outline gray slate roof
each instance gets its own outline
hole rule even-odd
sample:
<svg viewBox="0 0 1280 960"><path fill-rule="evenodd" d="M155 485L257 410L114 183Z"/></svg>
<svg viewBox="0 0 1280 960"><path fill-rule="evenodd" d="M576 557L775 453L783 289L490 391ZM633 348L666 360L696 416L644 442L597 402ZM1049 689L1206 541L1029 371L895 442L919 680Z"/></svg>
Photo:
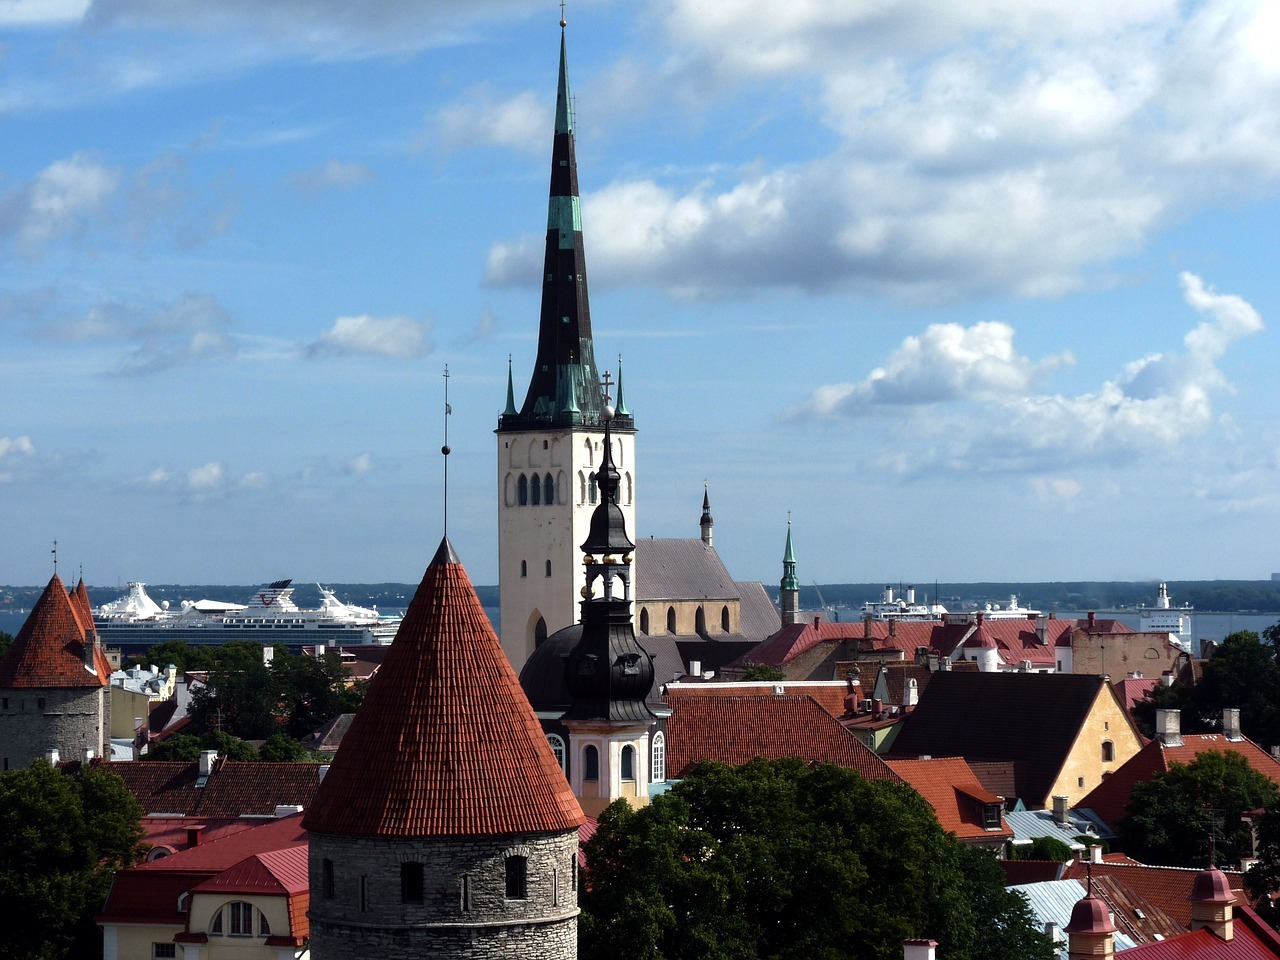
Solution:
<svg viewBox="0 0 1280 960"><path fill-rule="evenodd" d="M650 538L637 541L635 555L636 598L641 602L664 600L736 599L740 596L739 585L735 583L714 548L706 545L699 539Z"/></svg>

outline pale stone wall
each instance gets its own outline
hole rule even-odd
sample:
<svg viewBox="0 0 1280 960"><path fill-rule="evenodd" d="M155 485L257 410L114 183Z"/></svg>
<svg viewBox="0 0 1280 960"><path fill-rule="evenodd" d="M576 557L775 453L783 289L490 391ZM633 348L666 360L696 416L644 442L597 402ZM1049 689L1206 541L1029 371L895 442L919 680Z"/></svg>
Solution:
<svg viewBox="0 0 1280 960"><path fill-rule="evenodd" d="M1110 685L1104 684L1045 802L1047 808L1052 806L1052 795L1067 796L1072 806L1101 783L1103 776L1120 768L1142 748L1141 739ZM1111 744L1111 761L1104 760L1104 744Z"/></svg>
<svg viewBox="0 0 1280 960"><path fill-rule="evenodd" d="M674 608L676 628L673 635L684 636L697 636L698 609L703 609L706 632L710 637L735 633L740 629L741 615L739 598L726 599L701 599L656 600L638 604L635 615L637 635L672 635L668 628L668 611ZM727 606L729 613L729 630L723 629L723 611ZM648 632L642 629L642 611L648 614Z"/></svg>
<svg viewBox="0 0 1280 960"><path fill-rule="evenodd" d="M50 749L57 749L62 760L80 760L86 747L92 749L95 756L109 756L110 736L110 700L105 688L55 688L51 689L0 689L0 769L27 767L35 758L44 758Z"/></svg>
<svg viewBox="0 0 1280 960"><path fill-rule="evenodd" d="M464 958L535 957L550 960L576 959L578 834L571 832L447 838L398 839L310 833L311 947L314 960L402 960L428 956L445 960ZM422 903L401 902L401 863L417 862L424 865L424 893ZM527 898L507 899L505 858L514 855L527 857ZM326 859L333 863L333 893L326 895L323 864ZM367 892L362 905L361 878Z"/></svg>
<svg viewBox="0 0 1280 960"><path fill-rule="evenodd" d="M1140 672L1146 677L1159 677L1164 671L1174 669L1181 651L1170 642L1166 633L1092 634L1077 628L1072 635L1071 673L1108 676L1117 681L1134 672Z"/></svg>
<svg viewBox="0 0 1280 960"><path fill-rule="evenodd" d="M500 634L503 648L517 672L534 650L534 629L539 616L545 621L548 635L579 621L580 592L585 583L580 544L585 540L596 504L589 501L588 476L600 467L603 430L555 430L498 434L497 482L499 548ZM635 434L631 433L612 434L614 464L622 476L619 497L629 536L636 538ZM520 476L552 476L556 495L555 504L519 505L518 488ZM551 562L551 576L546 575L547 561Z"/></svg>

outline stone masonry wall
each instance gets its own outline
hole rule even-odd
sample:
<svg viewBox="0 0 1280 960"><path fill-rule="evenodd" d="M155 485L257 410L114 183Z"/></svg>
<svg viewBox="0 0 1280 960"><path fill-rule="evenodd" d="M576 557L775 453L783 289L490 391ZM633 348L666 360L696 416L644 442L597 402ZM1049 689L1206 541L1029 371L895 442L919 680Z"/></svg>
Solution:
<svg viewBox="0 0 1280 960"><path fill-rule="evenodd" d="M577 830L562 833L407 839L310 834L311 946L313 960L403 960L413 957L462 958L536 957L551 960L573 960L577 956ZM404 903L401 896L401 863L418 862L424 866L423 902ZM527 858L526 898L506 898L506 858L513 855ZM333 862L333 896L326 896L324 860ZM361 877L367 891L362 905Z"/></svg>
<svg viewBox="0 0 1280 960"><path fill-rule="evenodd" d="M105 688L72 688L68 689L0 689L0 769L27 767L35 758L43 758L50 749L57 749L63 760L80 760L86 747L93 749L95 756L109 755L109 690Z"/></svg>

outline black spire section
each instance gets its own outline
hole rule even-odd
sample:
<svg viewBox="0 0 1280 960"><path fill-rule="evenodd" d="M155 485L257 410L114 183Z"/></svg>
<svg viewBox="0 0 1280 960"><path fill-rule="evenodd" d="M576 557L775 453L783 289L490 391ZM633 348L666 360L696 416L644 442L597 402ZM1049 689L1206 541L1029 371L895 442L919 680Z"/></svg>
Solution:
<svg viewBox="0 0 1280 960"><path fill-rule="evenodd" d="M590 316L565 40L562 30L554 140L550 179L549 209L543 273L543 286L537 355L528 391L519 412L504 412L499 421L499 431L599 425L604 404L598 386L600 379L594 356ZM635 428L629 413L617 416L613 429L630 432Z"/></svg>
<svg viewBox="0 0 1280 960"><path fill-rule="evenodd" d="M630 570L634 545L629 538L617 499L619 476L610 453L612 408L605 405L601 411L605 424L605 454L596 479L603 497L593 513L587 541L582 545L587 575L581 606L582 637L565 660L565 682L573 702L562 719L649 723L655 718L645 702L654 681L653 659L637 642L631 615ZM616 596L617 581L621 581L622 596ZM596 597L597 586L603 593Z"/></svg>

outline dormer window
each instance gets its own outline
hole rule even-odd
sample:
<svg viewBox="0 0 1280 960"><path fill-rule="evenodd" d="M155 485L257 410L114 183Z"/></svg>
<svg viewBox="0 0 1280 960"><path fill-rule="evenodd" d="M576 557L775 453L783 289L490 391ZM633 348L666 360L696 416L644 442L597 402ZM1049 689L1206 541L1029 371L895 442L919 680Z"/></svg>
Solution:
<svg viewBox="0 0 1280 960"><path fill-rule="evenodd" d="M999 829L1001 825L1001 804L997 803L989 803L983 805L983 823L984 829Z"/></svg>

